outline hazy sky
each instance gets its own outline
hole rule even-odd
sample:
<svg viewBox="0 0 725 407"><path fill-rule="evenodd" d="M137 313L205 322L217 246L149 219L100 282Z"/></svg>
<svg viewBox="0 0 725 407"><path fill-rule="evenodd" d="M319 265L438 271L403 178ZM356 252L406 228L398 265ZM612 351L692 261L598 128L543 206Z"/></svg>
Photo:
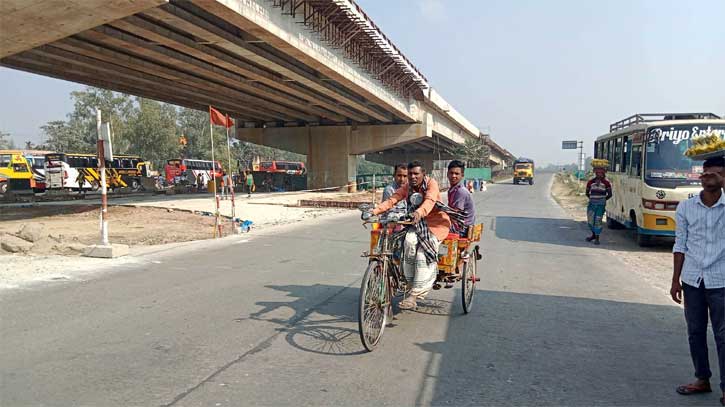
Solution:
<svg viewBox="0 0 725 407"><path fill-rule="evenodd" d="M575 0L568 1L398 0L358 0L359 4L387 35L426 76L433 87L470 120L515 154L531 157L542 163L575 161L577 153L559 150L562 139L584 139L587 152L592 150L592 139L606 132L610 123L635 113L674 111L706 111L725 115L725 0L680 1L644 0L598 2ZM39 126L50 120L63 119L72 108L68 92L83 87L76 84L0 68L0 81L3 91L0 100L0 130L11 132L17 142L39 139Z"/></svg>

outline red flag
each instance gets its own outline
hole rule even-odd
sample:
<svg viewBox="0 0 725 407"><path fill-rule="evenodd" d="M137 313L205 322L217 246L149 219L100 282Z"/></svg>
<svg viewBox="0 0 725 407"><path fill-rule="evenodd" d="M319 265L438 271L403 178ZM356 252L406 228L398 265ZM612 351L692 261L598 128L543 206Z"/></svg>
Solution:
<svg viewBox="0 0 725 407"><path fill-rule="evenodd" d="M232 120L228 114L226 116L227 123L226 127L229 128L233 127L234 123L233 118Z"/></svg>
<svg viewBox="0 0 725 407"><path fill-rule="evenodd" d="M227 117L223 114L211 106L209 106L209 110L210 118L211 123L214 124L227 127L231 127L227 121Z"/></svg>

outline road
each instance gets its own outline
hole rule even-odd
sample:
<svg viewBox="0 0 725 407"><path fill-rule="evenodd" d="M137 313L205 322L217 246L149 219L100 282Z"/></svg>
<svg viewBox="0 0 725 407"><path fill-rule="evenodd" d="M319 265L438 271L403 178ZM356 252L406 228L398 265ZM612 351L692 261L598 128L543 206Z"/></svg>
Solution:
<svg viewBox="0 0 725 407"><path fill-rule="evenodd" d="M584 243L585 227L569 219L549 196L550 176L541 175L534 186L495 185L475 196L479 220L486 224L483 241L482 279L474 301L474 313L462 315L459 288L434 292L418 311L398 314L378 350L365 354L357 336L356 311L360 280L365 264L360 256L369 238L354 214L313 226L279 229L193 251L162 253L153 262L127 266L83 282L60 282L27 290L6 292L0 296L0 404L4 406L47 405L102 406L373 405L642 405L716 405L718 394L686 399L674 394L674 387L692 375L682 310L618 259L617 251Z"/></svg>

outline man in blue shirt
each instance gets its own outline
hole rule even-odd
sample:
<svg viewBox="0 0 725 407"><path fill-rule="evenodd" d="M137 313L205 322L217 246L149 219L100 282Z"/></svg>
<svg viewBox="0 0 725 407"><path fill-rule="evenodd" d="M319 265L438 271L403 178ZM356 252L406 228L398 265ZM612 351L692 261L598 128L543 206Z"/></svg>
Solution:
<svg viewBox="0 0 725 407"><path fill-rule="evenodd" d="M708 315L711 321L717 350L720 374L720 386L723 396L720 401L725 406L725 195L722 188L725 184L725 157L707 159L703 166L703 172L700 178L703 189L699 194L679 204L676 213L676 241L673 248L674 258L674 269L670 295L675 302L681 303L684 295L684 308L691 356L694 364L696 381L690 384L679 386L677 392L684 395L712 392L709 380L712 375L708 358L707 337Z"/></svg>
<svg viewBox="0 0 725 407"><path fill-rule="evenodd" d="M452 232L456 232L463 236L467 236L468 227L475 223L475 206L470 192L464 185L463 181L465 170L465 165L462 161L454 160L449 163L448 168L447 177L449 181L448 200L448 206L455 209L465 210L467 214L464 222L465 228L462 230L457 230L452 225Z"/></svg>
<svg viewBox="0 0 725 407"><path fill-rule="evenodd" d="M408 183L408 171L407 164L397 164L394 169L394 173L393 182L384 188L382 198L382 202L386 201L400 188ZM390 212L405 213L407 208L405 200L400 200Z"/></svg>

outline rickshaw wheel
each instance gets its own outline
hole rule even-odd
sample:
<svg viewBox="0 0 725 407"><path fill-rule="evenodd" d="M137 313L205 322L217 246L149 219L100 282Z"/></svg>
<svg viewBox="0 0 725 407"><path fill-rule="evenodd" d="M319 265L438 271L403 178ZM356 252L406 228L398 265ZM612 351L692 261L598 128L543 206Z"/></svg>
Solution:
<svg viewBox="0 0 725 407"><path fill-rule="evenodd" d="M391 300L389 283L383 271L383 263L378 260L372 260L369 264L363 278L360 293L358 322L361 341L366 350L372 352L379 343L386 325Z"/></svg>
<svg viewBox="0 0 725 407"><path fill-rule="evenodd" d="M462 302L464 313L470 313L475 290L476 272L476 259L475 254L468 259L464 268L461 280L462 296Z"/></svg>

